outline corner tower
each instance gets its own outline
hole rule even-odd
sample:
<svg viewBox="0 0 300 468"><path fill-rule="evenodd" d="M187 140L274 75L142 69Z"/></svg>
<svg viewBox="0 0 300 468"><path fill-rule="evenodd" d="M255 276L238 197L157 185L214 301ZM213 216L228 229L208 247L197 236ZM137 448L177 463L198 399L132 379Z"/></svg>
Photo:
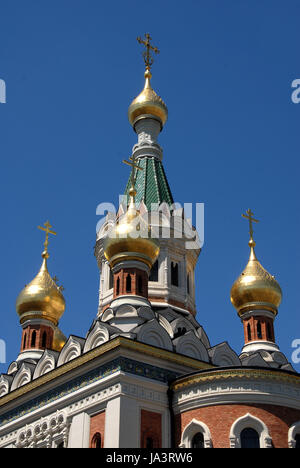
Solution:
<svg viewBox="0 0 300 468"><path fill-rule="evenodd" d="M250 239L249 243L250 251L250 255L249 260L244 270L234 284L231 290L231 302L237 310L238 314L242 321L244 326L245 344L243 348L243 353L251 353L263 350L269 352L275 352L279 350L275 340L274 323L282 297L282 292L278 283L275 279L261 264L256 257L255 248L256 244L253 238L253 222L259 222L253 216L253 212L249 209L244 217L249 220L250 232Z"/></svg>
<svg viewBox="0 0 300 468"><path fill-rule="evenodd" d="M59 287L49 274L47 263L49 256L48 250L49 238L49 234L57 235L55 232L50 230L52 226L47 221L44 226L38 228L46 232L46 239L42 256L43 260L42 265L36 277L22 290L17 299L16 304L16 309L20 319L20 323L23 329L20 354L17 360L39 359L46 348L55 351L60 351L67 340L58 327L59 321L65 310L65 300L62 291L62 287Z"/></svg>

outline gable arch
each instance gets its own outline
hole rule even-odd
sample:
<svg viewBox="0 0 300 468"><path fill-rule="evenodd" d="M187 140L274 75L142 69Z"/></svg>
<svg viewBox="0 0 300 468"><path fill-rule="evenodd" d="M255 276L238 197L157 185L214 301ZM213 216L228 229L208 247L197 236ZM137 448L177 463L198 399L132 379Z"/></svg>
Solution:
<svg viewBox="0 0 300 468"><path fill-rule="evenodd" d="M180 444L180 448L192 448L193 438L199 433L203 434L204 444L204 448L212 448L212 440L210 431L207 425L199 420L193 419L184 429L182 435Z"/></svg>
<svg viewBox="0 0 300 468"><path fill-rule="evenodd" d="M289 428L288 435L288 442L289 448L296 448L296 439L297 435L300 435L300 421L299 421L295 423Z"/></svg>
<svg viewBox="0 0 300 468"><path fill-rule="evenodd" d="M154 319L140 326L135 330L133 330L137 332L137 340L144 343L157 347L169 350L173 350L172 342L170 337L165 329L158 323L156 319Z"/></svg>
<svg viewBox="0 0 300 468"><path fill-rule="evenodd" d="M76 337L70 336L68 340L61 351L58 359L57 366L59 366L71 361L72 360L80 356L82 353L83 344L84 340Z"/></svg>
<svg viewBox="0 0 300 468"><path fill-rule="evenodd" d="M177 338L172 341L175 346L177 353L185 355L205 362L209 362L209 358L208 353L204 345L192 330L184 335Z"/></svg>
<svg viewBox="0 0 300 468"><path fill-rule="evenodd" d="M12 382L11 391L12 391L30 382L32 378L32 369L28 364L24 363L23 363L20 368L18 372L16 374Z"/></svg>
<svg viewBox="0 0 300 468"><path fill-rule="evenodd" d="M49 350L45 350L43 354L38 362L33 375L33 379L35 379L43 375L44 375L52 370L56 367L57 356L55 356L59 353L50 352Z"/></svg>
<svg viewBox="0 0 300 468"><path fill-rule="evenodd" d="M88 335L86 341L83 352L86 352L97 347L106 342L109 341L109 332L106 327L106 326L97 321L91 331Z"/></svg>
<svg viewBox="0 0 300 468"><path fill-rule="evenodd" d="M241 434L243 430L249 428L253 429L257 432L259 436L260 448L272 448L272 440L269 433L268 429L265 423L258 418L248 413L242 417L238 418L233 424L230 431L230 444L231 448L241 448Z"/></svg>

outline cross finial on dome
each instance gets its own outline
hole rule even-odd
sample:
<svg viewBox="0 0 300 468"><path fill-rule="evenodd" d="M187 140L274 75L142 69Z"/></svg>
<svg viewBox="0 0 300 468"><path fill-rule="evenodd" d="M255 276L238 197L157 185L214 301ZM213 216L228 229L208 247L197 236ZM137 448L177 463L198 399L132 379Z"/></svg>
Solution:
<svg viewBox="0 0 300 468"><path fill-rule="evenodd" d="M38 230L39 229L46 232L46 237L44 245L44 251L42 255L43 258L49 258L48 248L49 242L49 234L56 235L57 235L57 233L49 229L52 228L52 227L48 220L44 225L45 227L38 226Z"/></svg>
<svg viewBox="0 0 300 468"><path fill-rule="evenodd" d="M146 50L143 53L146 69L148 71L150 71L154 60L151 54L151 50L152 51L157 54L160 52L158 48L154 46L151 45L151 41L152 39L149 33L145 33L145 39L144 41L141 37L137 37L137 41L141 44L145 46Z"/></svg>
<svg viewBox="0 0 300 468"><path fill-rule="evenodd" d="M131 171L131 189L130 189L132 193L134 192L133 198L136 194L135 186L134 173L134 169L143 171L143 168L139 166L136 162L136 157L135 159L132 155L129 159L130 159L130 161L124 160L123 159L123 163L128 165L131 166L132 170ZM133 162L130 162L131 160Z"/></svg>
<svg viewBox="0 0 300 468"><path fill-rule="evenodd" d="M252 209L248 209L246 212L246 214L242 214L242 217L248 219L249 223L249 230L250 238L249 245L250 247L254 247L255 246L255 242L253 238L253 232L254 234L253 226L253 222L257 223L260 221L258 220L257 220L253 217L254 213L250 210Z"/></svg>

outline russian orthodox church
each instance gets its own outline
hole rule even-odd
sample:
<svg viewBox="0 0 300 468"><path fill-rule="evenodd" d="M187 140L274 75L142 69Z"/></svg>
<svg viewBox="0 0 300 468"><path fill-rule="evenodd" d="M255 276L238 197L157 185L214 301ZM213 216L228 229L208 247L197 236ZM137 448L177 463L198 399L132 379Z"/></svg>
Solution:
<svg viewBox="0 0 300 468"><path fill-rule="evenodd" d="M129 163L132 171L116 219L109 213L97 235L95 253L100 272L99 308L89 330L80 337L72 335L66 338L58 326L65 309L63 291L48 271L49 245L50 223L45 224L46 239L39 273L18 295L16 306L22 332L20 353L0 378L0 448L289 448L300 448L300 378L276 343L274 325L282 296L281 288L273 276L265 270L256 256L253 235L253 214L249 209L246 216L250 226L250 257L245 269L234 283L231 292L231 300L244 329L245 345L238 355L226 341L213 345L196 317L195 291L197 287L194 274L201 247L199 237L182 209L176 208L163 166L163 152L157 138L166 124L168 113L166 105L153 89L151 83L152 51L157 52L146 35L144 56L146 65L144 90L131 102L128 113L129 121L138 136ZM186 246L193 239L192 248Z"/></svg>

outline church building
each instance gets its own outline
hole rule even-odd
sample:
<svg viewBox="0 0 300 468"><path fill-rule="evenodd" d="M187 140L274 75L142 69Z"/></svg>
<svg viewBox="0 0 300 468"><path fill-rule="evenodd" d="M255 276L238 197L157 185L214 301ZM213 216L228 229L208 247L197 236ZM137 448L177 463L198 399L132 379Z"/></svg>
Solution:
<svg viewBox="0 0 300 468"><path fill-rule="evenodd" d="M56 235L48 221L42 228L46 236L40 269L34 279L26 285L17 298L16 310L20 320L20 351L16 350L16 359L0 377L0 448L300 448L300 377L276 343L276 320L282 296L280 285L262 265L256 255L253 226L257 220L249 209L244 216L249 223L249 261L232 286L231 299L244 334L244 345L239 355L231 348L225 334L223 343L212 344L203 327L197 320L195 270L202 247L197 233L182 210L176 207L163 165L163 151L158 141L159 134L166 125L168 114L167 106L154 90L151 85L153 56L159 50L152 46L150 37L147 33L144 39L137 39L145 48L145 87L129 106L128 119L137 136L130 160L131 174L116 218L109 212L97 235L95 252L100 278L99 306L89 330L82 330L82 335L65 337L58 324L65 311L63 291L49 272L49 235Z"/></svg>

